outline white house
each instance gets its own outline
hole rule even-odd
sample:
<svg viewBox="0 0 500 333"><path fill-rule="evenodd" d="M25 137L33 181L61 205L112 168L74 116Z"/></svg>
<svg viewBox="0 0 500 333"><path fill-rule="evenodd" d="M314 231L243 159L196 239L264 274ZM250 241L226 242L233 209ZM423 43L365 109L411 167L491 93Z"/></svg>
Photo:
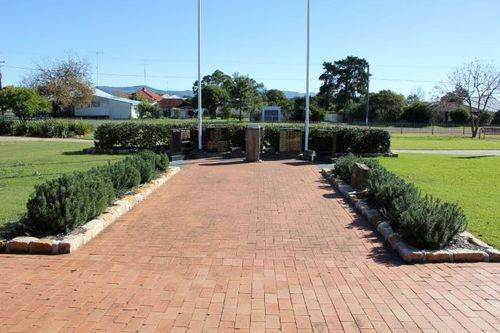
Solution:
<svg viewBox="0 0 500 333"><path fill-rule="evenodd" d="M283 115L282 117L281 107L277 106L263 106L261 109L261 121L264 122L278 122L282 121Z"/></svg>
<svg viewBox="0 0 500 333"><path fill-rule="evenodd" d="M91 105L87 107L81 107L75 108L74 115L77 117L101 118L112 119L134 119L138 118L137 106L141 102L115 96L107 93L98 89L94 89L94 97Z"/></svg>

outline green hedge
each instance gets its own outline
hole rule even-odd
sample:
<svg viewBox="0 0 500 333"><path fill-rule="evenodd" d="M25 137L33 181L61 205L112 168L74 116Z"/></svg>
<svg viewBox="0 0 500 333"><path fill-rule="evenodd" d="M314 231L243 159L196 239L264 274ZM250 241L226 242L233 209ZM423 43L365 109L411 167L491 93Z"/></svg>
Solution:
<svg viewBox="0 0 500 333"><path fill-rule="evenodd" d="M97 167L88 171L64 175L56 179L50 180L37 186L27 203L27 218L25 223L28 230L34 235L40 236L45 235L55 235L68 232L80 226L103 212L106 207L117 197L128 191L135 186L150 181L155 175L157 171L164 171L169 167L168 158L164 155L159 155L149 152L144 152L128 157L121 161L105 166Z"/></svg>
<svg viewBox="0 0 500 333"><path fill-rule="evenodd" d="M25 122L17 120L0 120L0 135L28 136L33 137L62 138L81 136L88 134L95 130L92 124L86 122L74 120L58 119L48 119L46 120L34 120Z"/></svg>
<svg viewBox="0 0 500 333"><path fill-rule="evenodd" d="M131 122L123 122L119 123L106 123L99 126L95 133L95 147L103 149L131 149L166 150L169 146L170 131L175 128L185 128L190 130L192 143L196 146L198 130L196 124L188 125L184 124ZM309 147L320 154L332 155L333 149L333 144L336 143L336 153L387 153L390 148L390 135L387 131L375 129L366 129L325 125L311 125ZM207 131L212 128L223 128L227 130L228 139L231 145L244 148L246 124L208 124L203 127L203 146L207 144ZM279 131L284 128L303 129L303 124L263 124L263 143L278 151L279 145Z"/></svg>
<svg viewBox="0 0 500 333"><path fill-rule="evenodd" d="M334 175L349 183L352 168L355 163L364 163L371 167L367 182L368 192L367 196L369 204L378 207L383 215L388 219L391 225L402 237L408 244L421 249L442 249L452 242L467 226L465 214L458 205L441 201L431 196L423 196L413 183L408 183L400 177L382 167L376 160L360 158L350 155L337 159L333 171Z"/></svg>

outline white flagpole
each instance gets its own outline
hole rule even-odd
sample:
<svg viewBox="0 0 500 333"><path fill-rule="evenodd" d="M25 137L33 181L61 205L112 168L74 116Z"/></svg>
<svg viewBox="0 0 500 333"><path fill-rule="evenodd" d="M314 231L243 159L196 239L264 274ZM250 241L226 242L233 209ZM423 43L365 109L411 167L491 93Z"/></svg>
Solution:
<svg viewBox="0 0 500 333"><path fill-rule="evenodd" d="M306 70L306 90L305 113L305 151L309 150L308 142L309 138L309 128L310 106L310 90L309 86L310 74L310 0L307 0L307 58L306 63L307 61Z"/></svg>
<svg viewBox="0 0 500 333"><path fill-rule="evenodd" d="M198 0L198 149L202 151L202 118L203 114L202 103L202 94L201 73L201 36L202 28L201 30L202 18L201 20L202 12L202 0Z"/></svg>

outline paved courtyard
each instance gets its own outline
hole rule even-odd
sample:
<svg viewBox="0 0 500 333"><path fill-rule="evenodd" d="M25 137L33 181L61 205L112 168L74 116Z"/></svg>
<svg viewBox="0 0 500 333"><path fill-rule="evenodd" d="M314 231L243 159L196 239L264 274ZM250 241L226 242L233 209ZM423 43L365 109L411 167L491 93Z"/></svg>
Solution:
<svg viewBox="0 0 500 333"><path fill-rule="evenodd" d="M205 160L188 165L166 185L76 253L63 256L0 255L0 332L20 331L65 332L109 331L208 332L293 332L364 331L397 332L494 331L500 328L500 264L461 264L405 265L381 242L368 224L358 218L337 194L323 182L317 167L298 161L275 161L258 164L247 164L232 160Z"/></svg>

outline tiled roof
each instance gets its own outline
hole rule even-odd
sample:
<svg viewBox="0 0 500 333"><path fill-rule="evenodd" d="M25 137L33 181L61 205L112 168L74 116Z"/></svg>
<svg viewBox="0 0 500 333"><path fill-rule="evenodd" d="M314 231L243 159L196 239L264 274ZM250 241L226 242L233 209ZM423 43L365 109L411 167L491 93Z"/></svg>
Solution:
<svg viewBox="0 0 500 333"><path fill-rule="evenodd" d="M183 105L185 101L181 98L163 98L159 103L160 108L164 108L166 109L179 107Z"/></svg>
<svg viewBox="0 0 500 333"><path fill-rule="evenodd" d="M158 102L162 100L162 96L156 93L150 91L145 88L143 88L136 92L136 96L137 95L150 101L154 101Z"/></svg>

